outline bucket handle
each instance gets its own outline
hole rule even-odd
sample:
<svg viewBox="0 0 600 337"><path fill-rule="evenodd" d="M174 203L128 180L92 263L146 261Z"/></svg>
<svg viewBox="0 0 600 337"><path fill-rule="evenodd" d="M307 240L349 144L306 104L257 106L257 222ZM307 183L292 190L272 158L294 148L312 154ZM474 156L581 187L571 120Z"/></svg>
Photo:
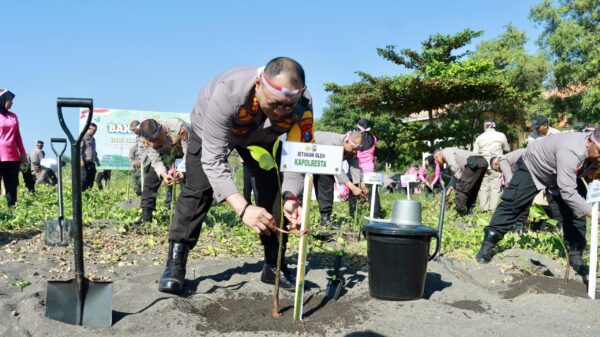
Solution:
<svg viewBox="0 0 600 337"><path fill-rule="evenodd" d="M429 261L435 258L438 253L442 254L441 253L441 246L443 230L444 217L445 213L446 197L447 188L453 184L455 180L454 176L446 173L441 173L442 177L442 188L443 188L442 193L442 198L441 202L437 233L435 237L436 239L436 247L433 254L430 256ZM449 179L448 183L443 182L443 179L444 177Z"/></svg>

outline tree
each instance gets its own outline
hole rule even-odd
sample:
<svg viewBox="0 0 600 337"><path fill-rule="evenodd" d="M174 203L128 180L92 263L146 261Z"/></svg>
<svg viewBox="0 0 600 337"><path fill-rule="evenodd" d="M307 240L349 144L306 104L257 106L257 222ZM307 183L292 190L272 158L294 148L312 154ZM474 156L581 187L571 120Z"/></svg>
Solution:
<svg viewBox="0 0 600 337"><path fill-rule="evenodd" d="M497 37L480 43L471 56L473 59L491 62L495 68L510 88L506 95L498 99L485 101L474 100L453 108L448 112L452 115L459 114L477 116L494 117L501 130L506 132L509 139L516 139L518 135L514 132L522 131L526 120L530 120L532 116L541 114L548 115L550 108L543 96L544 89L543 84L550 69L550 64L548 58L543 53L529 54L524 46L528 40L527 35L509 23L504 33Z"/></svg>
<svg viewBox="0 0 600 337"><path fill-rule="evenodd" d="M533 7L530 13L530 18L544 29L538 42L550 55L553 63L553 84L556 94L551 97L556 111L565 111L580 122L595 122L600 112L600 28L600 0L560 0L557 4L550 0L546 0Z"/></svg>
<svg viewBox="0 0 600 337"><path fill-rule="evenodd" d="M495 100L509 94L510 88L491 61L483 59L467 58L471 52L456 53L482 33L468 29L453 35L434 34L424 41L420 52L408 49L397 51L395 45L377 49L378 54L385 59L409 70L408 74L376 77L363 72L357 72L361 80L349 85L326 84L325 88L332 93L330 101L331 107L325 110L323 118L339 125L347 120L330 117L338 117L345 111L382 118L391 124L384 124L389 135L380 138L397 156L393 163L397 165L407 160L402 160L400 154L410 156L409 160L419 157L421 151L431 151L437 144L442 146L458 144L463 145L473 138L473 126L478 120L472 116L454 116L450 119L444 114L452 106L475 100ZM421 111L428 111L428 123L405 123L401 120ZM433 122L435 117L442 121L437 126Z"/></svg>

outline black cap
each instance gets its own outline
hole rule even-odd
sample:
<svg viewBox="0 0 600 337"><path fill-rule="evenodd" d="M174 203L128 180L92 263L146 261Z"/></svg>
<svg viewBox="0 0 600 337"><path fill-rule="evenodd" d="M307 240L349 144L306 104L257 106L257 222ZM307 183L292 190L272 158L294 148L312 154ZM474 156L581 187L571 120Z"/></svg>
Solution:
<svg viewBox="0 0 600 337"><path fill-rule="evenodd" d="M370 128L370 122L366 119L362 118L358 120L357 125L358 125L363 128L366 129Z"/></svg>
<svg viewBox="0 0 600 337"><path fill-rule="evenodd" d="M539 116L535 116L532 121L531 128L536 129L537 129L543 125L547 125L548 124L548 120L545 116L537 115Z"/></svg>

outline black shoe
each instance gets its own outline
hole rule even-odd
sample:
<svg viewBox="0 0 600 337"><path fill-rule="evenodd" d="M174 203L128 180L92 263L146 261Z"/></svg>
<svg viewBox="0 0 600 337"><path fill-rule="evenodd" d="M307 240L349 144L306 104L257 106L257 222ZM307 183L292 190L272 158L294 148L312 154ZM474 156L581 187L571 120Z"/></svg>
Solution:
<svg viewBox="0 0 600 337"><path fill-rule="evenodd" d="M485 230L484 233L484 240L479 251L476 255L477 262L482 263L489 263L493 256L493 249L496 243L500 241L501 237L500 235L496 233L491 231Z"/></svg>
<svg viewBox="0 0 600 337"><path fill-rule="evenodd" d="M176 242L170 242L169 249L169 256L167 261L165 270L160 279L159 284L159 291L174 294L180 294L182 291L185 277L188 252L188 246L186 243Z"/></svg>
<svg viewBox="0 0 600 337"><path fill-rule="evenodd" d="M292 272L286 267L282 266L282 269L280 273L280 279L279 283L281 288L288 291L294 291L296 286L296 279ZM276 266L270 266L264 263L263 268L261 275L261 281L266 284L275 285Z"/></svg>
<svg viewBox="0 0 600 337"><path fill-rule="evenodd" d="M515 223L513 230L516 234L521 235L524 233L524 225L521 223L517 223L516 225Z"/></svg>
<svg viewBox="0 0 600 337"><path fill-rule="evenodd" d="M135 224L133 225L139 226L145 223L147 223L152 222L153 214L153 209L149 208L142 208L142 212L139 219L132 223Z"/></svg>
<svg viewBox="0 0 600 337"><path fill-rule="evenodd" d="M330 214L326 213L324 214L322 214L321 223L324 227L334 229L339 229L340 225L331 220L331 218Z"/></svg>
<svg viewBox="0 0 600 337"><path fill-rule="evenodd" d="M583 251L578 248L569 250L568 257L570 265L576 273L582 277L583 282L587 285L589 281L589 267L584 263L583 258Z"/></svg>

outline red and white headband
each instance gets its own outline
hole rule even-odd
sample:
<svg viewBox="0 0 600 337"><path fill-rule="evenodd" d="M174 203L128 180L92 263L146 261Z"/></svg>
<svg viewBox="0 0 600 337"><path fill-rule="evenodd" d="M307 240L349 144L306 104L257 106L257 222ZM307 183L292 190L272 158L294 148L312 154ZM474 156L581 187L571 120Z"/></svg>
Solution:
<svg viewBox="0 0 600 337"><path fill-rule="evenodd" d="M348 132L345 137L348 142L355 148L359 148L363 146L360 144L358 144L354 141L353 140L351 136L352 132Z"/></svg>
<svg viewBox="0 0 600 337"><path fill-rule="evenodd" d="M294 90L287 88L279 86L270 81L267 75L263 71L260 76L262 81L267 89L271 92L279 96L285 97L291 99L300 97L306 88L298 89L294 89Z"/></svg>

